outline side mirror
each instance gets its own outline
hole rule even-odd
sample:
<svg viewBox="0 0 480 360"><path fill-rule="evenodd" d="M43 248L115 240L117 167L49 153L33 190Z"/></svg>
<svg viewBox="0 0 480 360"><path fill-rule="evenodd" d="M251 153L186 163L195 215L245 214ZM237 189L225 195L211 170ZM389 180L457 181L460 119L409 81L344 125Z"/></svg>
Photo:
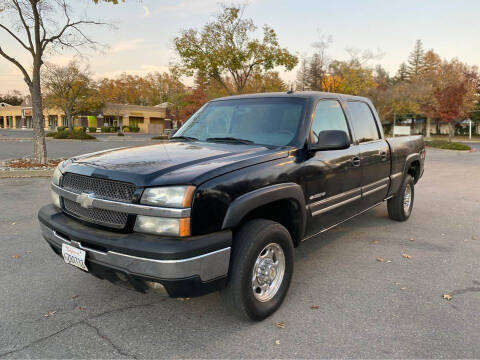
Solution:
<svg viewBox="0 0 480 360"><path fill-rule="evenodd" d="M337 130L327 130L321 131L318 135L318 143L310 145L310 150L316 151L325 150L337 150L346 149L350 147L350 139L345 131Z"/></svg>

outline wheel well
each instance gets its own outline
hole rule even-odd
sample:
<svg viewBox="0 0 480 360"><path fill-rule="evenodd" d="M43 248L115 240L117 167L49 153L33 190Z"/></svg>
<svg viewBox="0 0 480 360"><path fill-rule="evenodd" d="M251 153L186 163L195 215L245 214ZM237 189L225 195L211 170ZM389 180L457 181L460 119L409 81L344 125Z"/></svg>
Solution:
<svg viewBox="0 0 480 360"><path fill-rule="evenodd" d="M413 177L415 184L418 180L420 175L420 162L417 160L416 160L412 162L409 167L407 173Z"/></svg>
<svg viewBox="0 0 480 360"><path fill-rule="evenodd" d="M301 239L302 233L301 235L302 230L301 217L297 214L301 210L297 201L293 199L282 199L261 206L252 210L243 217L239 224L239 227L250 220L257 219L268 219L282 224L289 232L293 240L294 246L298 245Z"/></svg>

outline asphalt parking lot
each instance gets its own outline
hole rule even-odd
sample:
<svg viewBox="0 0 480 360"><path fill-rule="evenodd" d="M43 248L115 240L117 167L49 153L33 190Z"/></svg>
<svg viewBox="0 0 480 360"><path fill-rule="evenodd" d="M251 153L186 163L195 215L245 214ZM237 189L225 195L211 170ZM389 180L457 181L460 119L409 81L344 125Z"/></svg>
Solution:
<svg viewBox="0 0 480 360"><path fill-rule="evenodd" d="M151 140L152 134L129 134L123 137L119 137L114 134L96 134L97 140L82 141L62 140L55 140L47 138L47 150L49 158L66 158L81 154L121 147L143 145L159 142L156 140ZM0 130L0 161L10 159L16 159L30 156L33 152L32 132L28 130Z"/></svg>
<svg viewBox="0 0 480 360"><path fill-rule="evenodd" d="M424 176L416 188L414 210L408 222L400 223L389 220L385 204L296 248L295 273L287 300L276 314L260 323L248 323L237 319L224 310L218 292L201 298L175 300L154 293L145 295L111 285L63 263L41 238L36 218L37 209L49 202L48 179L0 179L1 216L0 221L0 310L0 358L324 358L480 358L480 182L480 152L468 153L428 150ZM284 328L277 328L276 322L284 322ZM452 300L443 299L444 294L452 295Z"/></svg>

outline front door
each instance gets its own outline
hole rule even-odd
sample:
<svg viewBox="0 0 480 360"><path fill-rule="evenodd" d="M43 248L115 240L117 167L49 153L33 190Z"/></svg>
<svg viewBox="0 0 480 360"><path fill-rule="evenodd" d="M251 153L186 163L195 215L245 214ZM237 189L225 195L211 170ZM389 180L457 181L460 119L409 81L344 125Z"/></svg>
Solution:
<svg viewBox="0 0 480 360"><path fill-rule="evenodd" d="M390 171L390 151L387 142L383 139L372 109L366 102L358 101L348 101L348 109L354 129L355 136L359 144L360 158L362 173L362 208L365 209L374 205L384 200L388 191Z"/></svg>
<svg viewBox="0 0 480 360"><path fill-rule="evenodd" d="M307 203L310 214L306 236L313 235L354 215L358 212L361 198L361 172L358 146L352 144L348 149L325 151L318 151L310 155L311 159L307 160L306 175ZM335 99L324 99L317 103L309 141L316 142L318 134L325 130L341 130L346 132L352 140L352 133L347 122L346 117L340 102Z"/></svg>

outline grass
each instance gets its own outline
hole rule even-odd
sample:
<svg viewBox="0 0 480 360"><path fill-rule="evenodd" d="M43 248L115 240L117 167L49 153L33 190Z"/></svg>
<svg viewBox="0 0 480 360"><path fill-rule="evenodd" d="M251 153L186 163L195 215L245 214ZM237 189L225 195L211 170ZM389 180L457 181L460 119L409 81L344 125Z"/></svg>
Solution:
<svg viewBox="0 0 480 360"><path fill-rule="evenodd" d="M60 131L49 133L48 132L47 137L52 137L55 139L64 139L83 140L93 140L97 138L93 136L86 133L82 131L74 131L72 132L68 130L63 130L65 131Z"/></svg>
<svg viewBox="0 0 480 360"><path fill-rule="evenodd" d="M471 150L471 147L465 144L461 143L453 142L449 142L445 140L433 140L431 141L425 141L426 145L433 148L437 148L451 150L455 150L466 151Z"/></svg>

